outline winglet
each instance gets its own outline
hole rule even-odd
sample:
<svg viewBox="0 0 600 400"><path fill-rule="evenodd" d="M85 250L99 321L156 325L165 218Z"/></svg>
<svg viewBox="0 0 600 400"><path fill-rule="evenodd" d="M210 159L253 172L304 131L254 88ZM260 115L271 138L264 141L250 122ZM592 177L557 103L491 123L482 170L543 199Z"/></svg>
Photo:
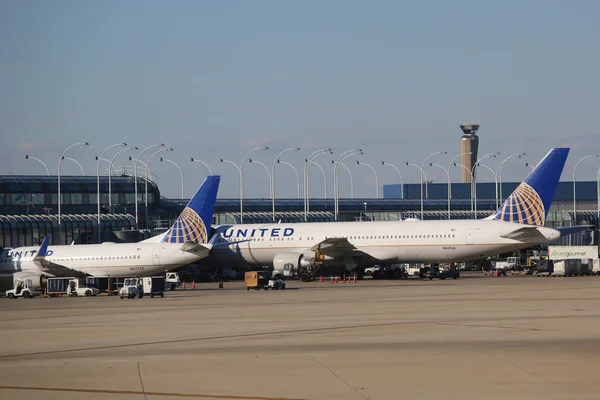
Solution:
<svg viewBox="0 0 600 400"><path fill-rule="evenodd" d="M45 236L35 257L34 260L35 261L43 260L47 255L49 242L49 236Z"/></svg>

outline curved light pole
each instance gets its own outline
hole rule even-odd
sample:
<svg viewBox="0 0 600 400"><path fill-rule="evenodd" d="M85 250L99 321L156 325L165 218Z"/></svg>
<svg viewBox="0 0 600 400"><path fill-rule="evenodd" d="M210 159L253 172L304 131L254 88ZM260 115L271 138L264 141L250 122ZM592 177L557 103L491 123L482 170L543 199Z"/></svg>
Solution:
<svg viewBox="0 0 600 400"><path fill-rule="evenodd" d="M400 198L404 198L403 193L403 178L401 173L399 169L394 165L393 164L382 161L381 162L382 165L387 165L394 168L397 172L400 178Z"/></svg>
<svg viewBox="0 0 600 400"><path fill-rule="evenodd" d="M527 162L526 161L525 166L526 166L532 169L532 170L536 167L531 164Z"/></svg>
<svg viewBox="0 0 600 400"><path fill-rule="evenodd" d="M476 192L477 183L476 181L477 177L476 170L477 167L483 159L492 158L496 158L501 153L497 152L492 152L494 153L488 153L482 156L478 159L476 161L471 168L470 173L470 175L474 184L471 185L472 195L476 200L476 193L474 196L474 192ZM477 208L476 204L475 203L474 206L475 212ZM498 203L498 200L495 201Z"/></svg>
<svg viewBox="0 0 600 400"><path fill-rule="evenodd" d="M136 229L139 229L138 218L138 193L137 178L138 162L140 162L140 158L144 152L153 147L162 147L166 146L162 143L157 143L159 144L154 144L150 145L145 148L140 152L135 160L134 167L134 180L135 202L135 215ZM146 162L145 169L146 171L148 168ZM147 173L146 178L147 180ZM147 186L147 181L146 184Z"/></svg>
<svg viewBox="0 0 600 400"><path fill-rule="evenodd" d="M229 160L221 158L220 161L223 163L227 163L233 165L237 170L239 174L239 181L240 201L240 221L242 221L243 209L242 199L243 195L242 194L242 172L239 166L235 163Z"/></svg>
<svg viewBox="0 0 600 400"><path fill-rule="evenodd" d="M477 219L476 211L476 207L473 206L476 202L476 192L474 189L474 182L472 170L461 164L454 163L453 166L459 166L466 170L471 177L471 211L474 211L474 218Z"/></svg>
<svg viewBox="0 0 600 400"><path fill-rule="evenodd" d="M510 155L500 162L500 163L497 169L497 173L499 185L499 198L500 196L499 203L501 204L504 202L502 184L502 170L504 165L509 159L518 158L523 158L521 157L525 155L525 153L515 153Z"/></svg>
<svg viewBox="0 0 600 400"><path fill-rule="evenodd" d="M81 143L76 143L66 148L61 155L58 162L57 181L58 179L58 222L59 240L59 244L62 244L61 229L61 164L64 157L67 152L72 148L78 146L87 146L90 144L87 142L79 142Z"/></svg>
<svg viewBox="0 0 600 400"><path fill-rule="evenodd" d="M496 173L492 168L487 165L479 163L478 166L479 167L484 167L490 170L492 173L494 177L495 187L495 197L496 209L498 209L500 205L499 206L498 197L498 182ZM476 188L475 186L475 190L476 192Z"/></svg>
<svg viewBox="0 0 600 400"><path fill-rule="evenodd" d="M351 171L349 167L343 163L340 163L340 166L342 166L345 168L349 175L350 179L350 196L353 200L354 196L354 191L353 176ZM336 162L332 160L332 164L334 164L334 170Z"/></svg>
<svg viewBox="0 0 600 400"><path fill-rule="evenodd" d="M138 148L136 147L128 147L118 151L111 159L109 162L108 186L108 192L109 210L111 210L111 212L114 212L112 206L112 185L111 183L112 169L114 169L114 161L117 156L121 153L125 151L132 150L138 150Z"/></svg>
<svg viewBox="0 0 600 400"><path fill-rule="evenodd" d="M258 147L251 150L246 153L244 157L243 157L239 167L238 168L240 175L240 223L243 224L243 199L244 195L243 176L243 172L244 164L246 160L250 154L256 151L263 150L268 150L268 146L264 146L262 147Z"/></svg>
<svg viewBox="0 0 600 400"><path fill-rule="evenodd" d="M271 185L272 181L272 177L268 167L263 163L259 161L250 159L248 159L249 164L250 163L253 163L261 165L266 171L268 175L269 181L269 193L271 194L273 193L273 189ZM275 221L275 217L273 212L273 222Z"/></svg>
<svg viewBox="0 0 600 400"><path fill-rule="evenodd" d="M423 168L416 164L407 162L406 163L407 166L412 166L419 169L420 173L420 205L421 215L421 219L422 221L424 217L423 196L423 177L424 173Z"/></svg>
<svg viewBox="0 0 600 400"><path fill-rule="evenodd" d="M574 169L573 170L573 221L574 225L577 225L576 212L576 171L579 164L584 160L590 158L596 157L600 157L600 155L596 154L594 155L590 155L582 157L575 165Z"/></svg>
<svg viewBox="0 0 600 400"><path fill-rule="evenodd" d="M299 175L297 169L290 163L285 161L277 160L277 163L281 163L282 164L287 165L293 169L296 175L297 179L297 197L299 200L300 196L300 188Z"/></svg>
<svg viewBox="0 0 600 400"><path fill-rule="evenodd" d="M109 146L101 153L99 157L96 157L97 161L97 216L98 238L98 243L102 242L101 241L101 230L100 232L101 224L101 212L100 187L99 172L100 162L103 158L104 154L110 149L116 147L123 146L127 146L127 143L117 143ZM109 177L110 174L112 162L108 160L104 159L105 161L109 162Z"/></svg>
<svg viewBox="0 0 600 400"><path fill-rule="evenodd" d="M173 151L173 148L164 148L164 147L157 150L151 155L146 163L145 174L145 211L146 229L150 229L149 221L148 204L148 176L150 163L154 156L158 154L159 153L167 151Z"/></svg>
<svg viewBox="0 0 600 400"><path fill-rule="evenodd" d="M456 159L463 156L464 155L472 154L472 152L463 152L465 153L461 153L454 157L450 162L448 166L448 172L450 173L451 168L455 163ZM449 195L451 199L452 197L452 189L450 184L449 191Z"/></svg>
<svg viewBox="0 0 600 400"><path fill-rule="evenodd" d="M600 166L597 171L597 226L599 226L600 228ZM597 234L600 234L600 229L597 229Z"/></svg>
<svg viewBox="0 0 600 400"><path fill-rule="evenodd" d="M301 149L298 147L293 147L285 149L278 154L273 161L273 162L270 173L270 186L271 194L270 192L272 203L272 211L273 221L275 221L275 177L274 179L275 166L279 161L279 157L286 152L294 150L294 151L298 151Z"/></svg>
<svg viewBox="0 0 600 400"><path fill-rule="evenodd" d="M50 174L50 173L48 168L44 162L38 158L29 156L30 155L25 155L25 159L30 159L35 160L42 164L46 170L48 177Z"/></svg>
<svg viewBox="0 0 600 400"><path fill-rule="evenodd" d="M310 154L305 160L303 175L304 193L304 208L305 220L306 222L309 210L309 177L310 169L311 165L316 158L324 154L332 154L331 149L327 148L322 148L324 149L319 149Z"/></svg>
<svg viewBox="0 0 600 400"><path fill-rule="evenodd" d="M362 162L362 163L358 160L356 160L357 165L364 165L370 168L373 172L375 176L376 186L376 199L379 199L379 180L375 169L369 164Z"/></svg>
<svg viewBox="0 0 600 400"><path fill-rule="evenodd" d="M65 160L68 160L73 162L78 165L81 171L83 176L85 176L85 172L81 164L76 159L69 157L64 157Z"/></svg>
<svg viewBox="0 0 600 400"><path fill-rule="evenodd" d="M179 198L183 199L184 197L184 179L182 171L180 167L173 161L172 160L161 157L160 156L160 161L163 162L167 162L173 164L178 170L180 174L181 182L181 197Z"/></svg>
<svg viewBox="0 0 600 400"><path fill-rule="evenodd" d="M435 152L426 157L421 166L421 169L424 177L425 183L425 196L428 200L428 188L426 176L424 168L427 161L433 156L440 154L447 154L447 151L438 151L440 152Z"/></svg>
<svg viewBox="0 0 600 400"><path fill-rule="evenodd" d="M208 169L211 176L213 175L213 173L209 165L205 162L201 160L194 159L193 157L190 157L191 162L197 162L202 164Z"/></svg>
<svg viewBox="0 0 600 400"><path fill-rule="evenodd" d="M358 155L363 155L362 149L352 149L354 150L349 150L341 154L336 161L334 165L334 194L335 216L335 220L338 221L339 209L339 172L340 164L342 164L344 160L351 156Z"/></svg>
<svg viewBox="0 0 600 400"><path fill-rule="evenodd" d="M434 166L440 168L446 173L447 177L448 187L447 194L448 220L452 219L451 218L451 214L450 195L450 191L451 181L449 169L447 169L442 166L438 164L432 163L430 163L430 166Z"/></svg>

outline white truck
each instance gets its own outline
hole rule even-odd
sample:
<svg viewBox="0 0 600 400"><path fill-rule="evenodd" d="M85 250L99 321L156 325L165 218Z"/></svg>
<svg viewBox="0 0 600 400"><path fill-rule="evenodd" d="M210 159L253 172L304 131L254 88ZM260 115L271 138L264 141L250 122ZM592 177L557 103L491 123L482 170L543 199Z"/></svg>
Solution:
<svg viewBox="0 0 600 400"><path fill-rule="evenodd" d="M271 276L276 279L299 279L304 282L308 282L315 279L316 268L313 266L303 266L299 267L292 263L285 263L281 269L273 269Z"/></svg>
<svg viewBox="0 0 600 400"><path fill-rule="evenodd" d="M123 286L119 293L120 298L122 299L126 297L130 299L136 298L142 298L146 295L148 295L152 298L156 296L164 297L165 285L165 276L153 276L155 277L129 278L125 279Z"/></svg>
<svg viewBox="0 0 600 400"><path fill-rule="evenodd" d="M11 299L21 297L28 298L32 298L35 296L35 292L32 281L31 279L18 279L15 283L14 288L6 291L6 296Z"/></svg>
<svg viewBox="0 0 600 400"><path fill-rule="evenodd" d="M87 297L99 295L99 289L92 287L87 287L85 279L81 279L74 277L55 277L53 278L48 278L46 290L47 295L52 296L60 295L64 294L73 297Z"/></svg>
<svg viewBox="0 0 600 400"><path fill-rule="evenodd" d="M168 289L169 287L169 290L173 291L182 284L181 283L179 276L177 272L167 272L165 275L165 284Z"/></svg>

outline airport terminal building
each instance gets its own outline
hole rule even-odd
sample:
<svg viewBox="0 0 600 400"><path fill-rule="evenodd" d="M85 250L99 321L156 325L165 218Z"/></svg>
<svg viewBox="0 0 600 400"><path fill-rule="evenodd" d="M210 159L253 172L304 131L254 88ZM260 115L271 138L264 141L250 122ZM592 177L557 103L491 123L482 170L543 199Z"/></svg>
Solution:
<svg viewBox="0 0 600 400"><path fill-rule="evenodd" d="M170 199L162 198L156 182L126 175L99 178L99 195L96 176L61 176L60 199L60 217L58 199L58 180L56 176L0 175L0 247L13 247L39 244L43 236L51 236L51 244L84 243L97 243L101 241L133 242L168 229L187 203L187 199ZM429 183L422 201L420 184L383 185L383 199L363 198L340 199L337 219L343 221L396 221L410 217L428 219L467 219L488 217L498 206L500 195L505 199L519 184L505 182L497 191L494 183L477 183L475 202L470 183L456 183L451 185L450 213L448 213L448 184ZM571 244L597 244L598 220L597 182L577 182L576 213L577 221L574 220L572 182L560 182L545 225L550 227L569 226L577 224L595 225L596 231L583 232L572 239ZM309 211L305 212L303 199L276 199L275 204L276 213L273 219L271 199L244 199L243 223L267 223L272 221L295 222L336 221L334 199L310 199ZM214 224L230 224L242 222L239 199L218 199L215 208ZM421 202L423 206L423 213L421 217Z"/></svg>

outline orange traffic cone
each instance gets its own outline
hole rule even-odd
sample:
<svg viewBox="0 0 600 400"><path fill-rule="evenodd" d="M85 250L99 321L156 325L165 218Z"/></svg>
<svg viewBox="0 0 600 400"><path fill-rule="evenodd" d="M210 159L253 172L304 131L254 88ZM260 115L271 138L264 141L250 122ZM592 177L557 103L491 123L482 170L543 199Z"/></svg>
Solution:
<svg viewBox="0 0 600 400"><path fill-rule="evenodd" d="M357 279L357 278L355 275L354 278L353 283L356 283Z"/></svg>
<svg viewBox="0 0 600 400"><path fill-rule="evenodd" d="M192 289L195 289L195 281L193 281L192 285Z"/></svg>
<svg viewBox="0 0 600 400"><path fill-rule="evenodd" d="M320 276L319 282L323 282L323 278L324 277Z"/></svg>
<svg viewBox="0 0 600 400"><path fill-rule="evenodd" d="M332 275L330 278L330 283L334 283L334 278Z"/></svg>
<svg viewBox="0 0 600 400"><path fill-rule="evenodd" d="M186 289L186 284L184 280L182 287L182 289Z"/></svg>
<svg viewBox="0 0 600 400"><path fill-rule="evenodd" d="M339 277L336 276L335 279L335 283L339 283Z"/></svg>

